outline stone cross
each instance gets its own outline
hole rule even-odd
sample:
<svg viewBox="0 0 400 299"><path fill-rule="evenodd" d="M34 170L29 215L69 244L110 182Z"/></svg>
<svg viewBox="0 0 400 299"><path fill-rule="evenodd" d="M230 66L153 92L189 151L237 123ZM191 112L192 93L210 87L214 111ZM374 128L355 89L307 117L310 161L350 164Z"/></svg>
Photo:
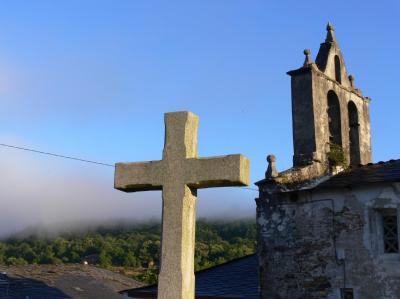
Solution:
<svg viewBox="0 0 400 299"><path fill-rule="evenodd" d="M195 230L195 212L197 189L202 188L230 186L244 186L249 184L249 160L240 154L206 158L198 158L197 149L197 132L199 117L190 112L174 112L165 114L165 140L162 160L145 162L129 163L116 163L115 168L115 188L127 192L154 190L162 190L163 203L162 208L162 231L161 264L158 287L158 299L193 299L195 293L194 262Z"/></svg>

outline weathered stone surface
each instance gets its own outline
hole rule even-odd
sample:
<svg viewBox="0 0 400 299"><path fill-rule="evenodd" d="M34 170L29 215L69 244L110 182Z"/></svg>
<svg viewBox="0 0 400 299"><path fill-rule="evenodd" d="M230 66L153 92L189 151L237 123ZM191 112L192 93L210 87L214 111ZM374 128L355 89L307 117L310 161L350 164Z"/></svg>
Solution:
<svg viewBox="0 0 400 299"><path fill-rule="evenodd" d="M353 289L355 298L370 299L393 299L400 298L400 254L385 254L382 247L383 239L381 231L380 213L385 209L397 210L400 205L400 193L396 191L396 184L380 183L370 187L362 186L351 189L337 189L300 191L288 193L275 193L267 185L257 200L257 225L261 282L261 299L288 298L294 299L311 298L340 298L340 289L344 287Z"/></svg>
<svg viewBox="0 0 400 299"><path fill-rule="evenodd" d="M383 215L396 215L400 220L400 189L394 181L376 180L371 184L361 181L351 185L344 178L345 184L339 187L315 188L350 165L371 163L371 141L369 111L369 98L363 96L360 90L354 87L354 76L347 76L344 60L336 40L332 25L328 24L326 41L322 44L314 64L311 59L309 51L305 51L306 61L300 69L289 72L291 76L294 154L293 167L276 175L274 159L270 161L265 179L257 182L260 193L257 199L257 240L260 268L260 298L265 299L317 299L326 298L330 299L345 298L340 294L343 288L349 289L356 299L391 299L400 298L400 252L389 253L384 250ZM344 163L332 164L333 143L340 146L344 157ZM384 173L379 171L375 176L382 177ZM387 172L392 173L392 169L388 167ZM400 230L397 226L397 237Z"/></svg>
<svg viewBox="0 0 400 299"><path fill-rule="evenodd" d="M268 155L267 158L268 166L267 170L265 174L265 178L274 178L278 176L278 170L277 172L275 161L276 163L276 157L273 155Z"/></svg>
<svg viewBox="0 0 400 299"><path fill-rule="evenodd" d="M165 142L163 154L163 160L137 163L117 163L115 173L115 188L123 191L130 192L150 190L162 190L163 196L163 222L161 264L159 279L159 285L158 298L167 299L189 299L194 297L194 261L195 225L196 189L203 188L229 186L243 186L249 184L249 160L241 154L207 158L197 158L197 139L198 117L190 112L165 113Z"/></svg>

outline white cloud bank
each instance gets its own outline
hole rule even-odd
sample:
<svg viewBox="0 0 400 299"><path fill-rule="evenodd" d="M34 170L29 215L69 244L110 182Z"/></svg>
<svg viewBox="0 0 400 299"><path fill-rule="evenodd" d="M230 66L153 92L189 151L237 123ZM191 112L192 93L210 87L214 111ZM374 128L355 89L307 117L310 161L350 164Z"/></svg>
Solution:
<svg viewBox="0 0 400 299"><path fill-rule="evenodd" d="M61 159L0 147L0 236L21 230L31 225L45 225L50 227L55 224L65 222L107 222L111 220L130 219L137 221L161 218L161 192L144 192L127 194L113 189L113 168L87 164L79 162ZM223 217L241 218L255 216L255 208L254 197L258 194L252 191L235 188L198 190L197 216L210 218Z"/></svg>

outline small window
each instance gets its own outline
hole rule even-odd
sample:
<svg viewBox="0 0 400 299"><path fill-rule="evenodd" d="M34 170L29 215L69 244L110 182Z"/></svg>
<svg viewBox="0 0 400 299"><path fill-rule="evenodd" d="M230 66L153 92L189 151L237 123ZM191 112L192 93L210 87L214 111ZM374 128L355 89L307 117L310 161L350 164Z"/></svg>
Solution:
<svg viewBox="0 0 400 299"><path fill-rule="evenodd" d="M397 215L391 214L383 214L382 217L383 234L384 240L384 252L387 253L398 253L399 251L398 236L398 226Z"/></svg>
<svg viewBox="0 0 400 299"><path fill-rule="evenodd" d="M334 59L335 67L335 78L337 82L341 83L341 66L340 59L338 55L335 55Z"/></svg>
<svg viewBox="0 0 400 299"><path fill-rule="evenodd" d="M354 299L354 293L352 288L342 288L341 291L341 299Z"/></svg>

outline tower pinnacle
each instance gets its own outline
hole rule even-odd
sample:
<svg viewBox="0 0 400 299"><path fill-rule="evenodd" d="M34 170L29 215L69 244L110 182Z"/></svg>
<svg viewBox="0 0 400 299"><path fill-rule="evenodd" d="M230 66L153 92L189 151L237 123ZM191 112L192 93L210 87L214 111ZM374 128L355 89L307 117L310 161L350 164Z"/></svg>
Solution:
<svg viewBox="0 0 400 299"><path fill-rule="evenodd" d="M305 56L305 60L303 66L304 67L308 66L313 63L312 62L310 55L311 54L310 49L305 49L303 52Z"/></svg>
<svg viewBox="0 0 400 299"><path fill-rule="evenodd" d="M332 26L331 22L328 22L326 29L327 29L327 35L325 41L325 42L329 42L334 43L336 42L336 37L335 37L333 25Z"/></svg>

